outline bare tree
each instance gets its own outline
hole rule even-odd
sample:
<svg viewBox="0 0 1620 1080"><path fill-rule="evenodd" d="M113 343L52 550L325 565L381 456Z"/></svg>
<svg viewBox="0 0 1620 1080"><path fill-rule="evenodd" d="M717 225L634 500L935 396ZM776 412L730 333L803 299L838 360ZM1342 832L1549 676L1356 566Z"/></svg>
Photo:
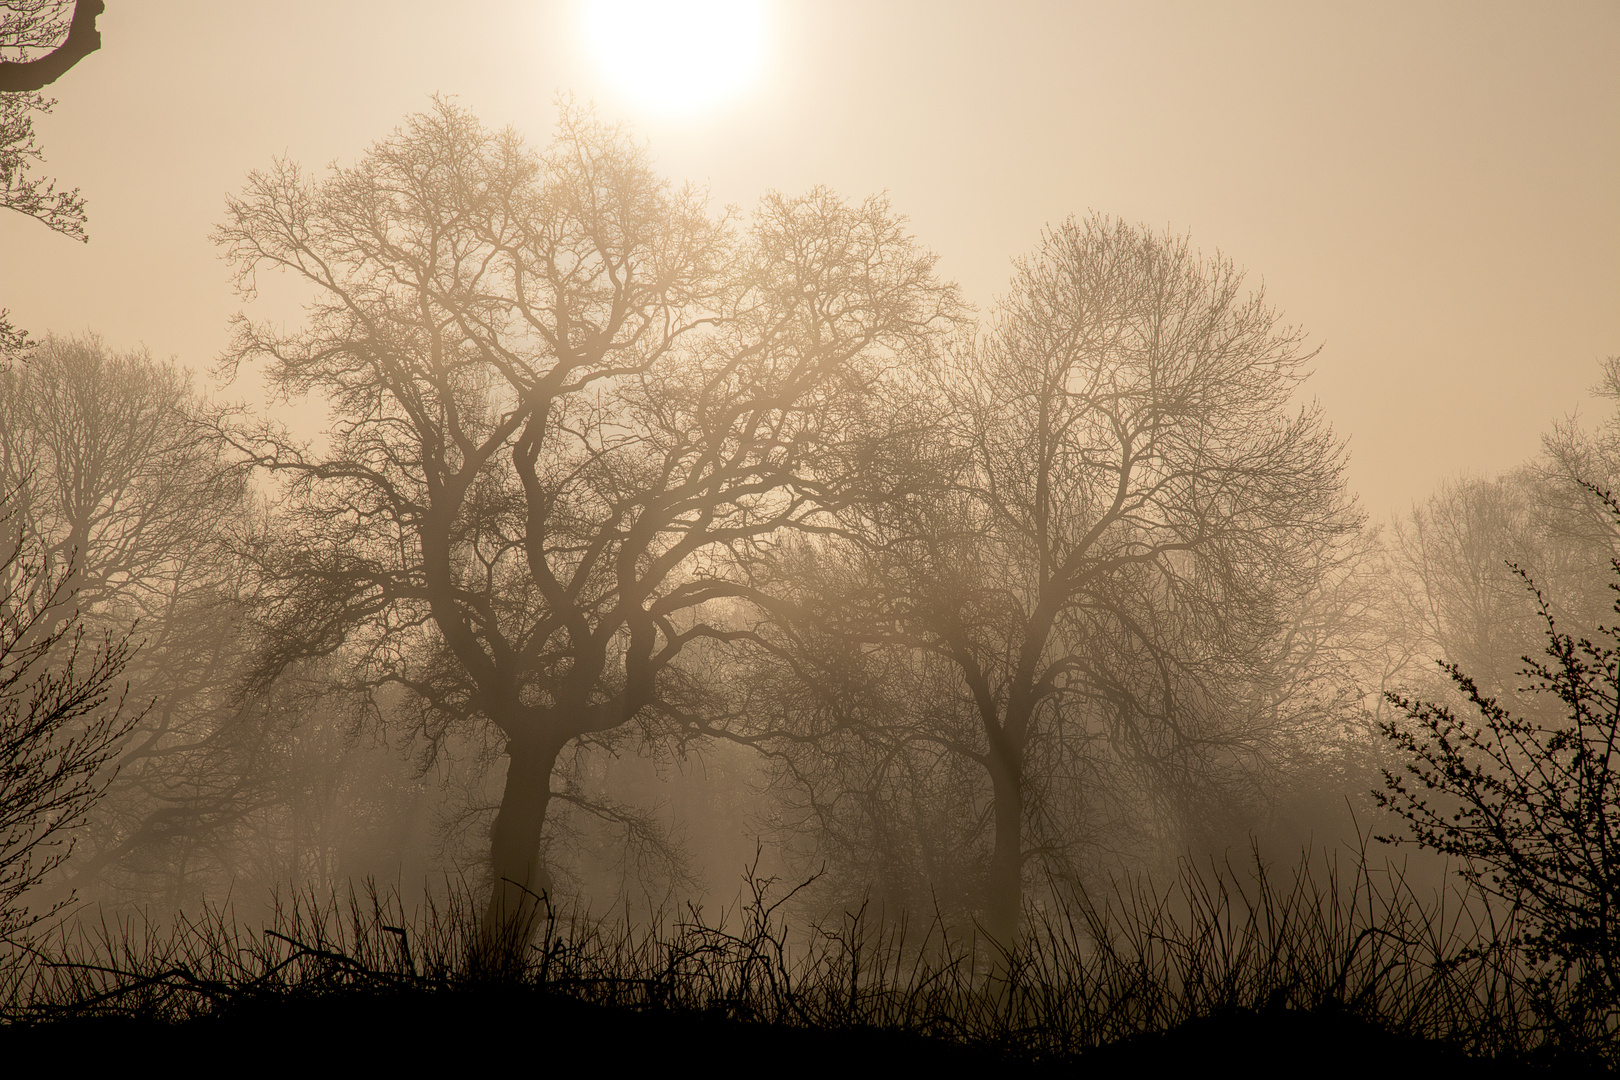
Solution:
<svg viewBox="0 0 1620 1080"><path fill-rule="evenodd" d="M1553 588L1561 598L1583 590L1598 601L1577 616L1586 623L1608 608L1606 590L1595 589L1592 584L1603 580L1609 560L1620 554L1620 540L1608 507L1596 492L1620 489L1620 356L1611 356L1600 364L1600 379L1591 392L1611 403L1611 410L1594 429L1585 429L1574 415L1557 424L1543 439L1543 452L1526 470L1537 491L1541 520L1549 541L1567 551L1583 553L1577 562L1560 571L1576 580L1573 588Z"/></svg>
<svg viewBox="0 0 1620 1080"><path fill-rule="evenodd" d="M1561 620L1586 625L1601 619L1611 603L1605 583L1610 560L1620 553L1620 540L1608 508L1597 493L1620 481L1620 414L1611 414L1590 430L1572 417L1556 425L1544 438L1542 454L1520 467L1496 477L1459 477L1445 482L1388 530L1389 584L1387 607L1394 613L1391 636L1416 664L1402 665L1401 678L1431 695L1449 692L1451 680L1440 676L1432 662L1445 659L1465 671L1484 695L1499 697L1517 692L1524 641L1534 638L1542 621L1535 595L1527 592L1513 567L1531 575L1551 611ZM1620 399L1620 363L1610 359L1594 392L1611 400ZM1517 706L1533 707L1526 697Z"/></svg>
<svg viewBox="0 0 1620 1080"><path fill-rule="evenodd" d="M746 233L707 216L700 192L669 187L621 131L565 106L555 144L536 155L513 132L490 133L452 104L439 100L351 166L314 183L288 162L253 177L218 234L250 295L257 272L272 268L294 274L313 290L306 330L285 335L242 321L227 365L257 362L280 391L322 395L334 410L329 449L316 452L268 424L221 426L247 462L285 480L288 499L255 558L270 598L264 677L293 660L352 643L363 653L362 683L407 687L431 736L468 719L493 726L504 746L508 772L489 847L494 886L484 926L493 934L523 928L550 881L540 855L555 766L564 749L639 722L645 732L695 716L706 689L682 662L733 632L736 605L752 594L740 556L788 532L810 530L861 481L859 432L866 387L905 357L956 304L880 199L851 206L820 190L799 198L767 197Z"/></svg>
<svg viewBox="0 0 1620 1080"><path fill-rule="evenodd" d="M0 378L0 480L16 492L15 521L43 546L56 564L73 567L71 586L84 606L153 622L172 601L179 581L197 581L206 561L220 559L221 549L212 540L238 522L244 491L241 479L228 471L196 418L202 402L177 364L157 362L144 349L118 353L94 336L71 338L48 336L28 364Z"/></svg>
<svg viewBox="0 0 1620 1080"><path fill-rule="evenodd" d="M53 574L47 560L11 532L0 544L0 941L11 941L61 906L65 899L31 912L23 897L70 857L72 834L105 791L120 741L139 717L124 710L121 675L132 653L128 640L107 636L99 647L88 646L64 577ZM3 512L10 507L0 503L0 523L11 524Z"/></svg>
<svg viewBox="0 0 1620 1080"><path fill-rule="evenodd" d="M1320 584L1359 519L1342 492L1342 451L1316 410L1291 405L1310 354L1228 262L1197 257L1184 240L1093 217L1054 228L1019 270L987 333L942 372L932 412L941 437L915 455L914 472L935 480L850 515L844 540L799 552L801 589L777 649L807 670L812 715L800 733L866 739L885 768L919 768L950 779L955 806L989 836L979 910L992 937L1006 945L1016 940L1027 863L1056 853L1096 825L1111 771L1127 773L1158 807L1187 822L1218 800L1221 788L1283 750L1299 723L1301 679L1281 674L1304 661L1289 619ZM872 704L862 691L875 681L903 687L890 707Z"/></svg>
<svg viewBox="0 0 1620 1080"><path fill-rule="evenodd" d="M1392 602L1401 610L1403 633L1412 642L1410 650L1426 666L1437 657L1451 657L1468 669L1488 692L1497 693L1507 688L1519 666L1520 643L1534 631L1535 609L1508 567L1513 562L1540 570L1544 552L1535 525L1536 501L1532 483L1523 472L1494 479L1461 478L1442 484L1430 498L1393 526L1389 537L1400 579L1392 584Z"/></svg>
<svg viewBox="0 0 1620 1080"><path fill-rule="evenodd" d="M263 711L230 700L245 649L239 600L243 579L225 540L249 523L245 486L195 419L202 404L184 372L141 351L117 353L98 339L46 337L29 362L0 376L0 480L12 493L9 524L14 541L63 569L63 588L74 600L40 613L39 631L52 632L71 621L118 638L133 632L142 647L128 659L122 674L147 709L121 750L119 775L60 880L64 888L86 889L134 875L151 882L179 873L175 849L239 820L239 809L267 796L256 739L245 736Z"/></svg>

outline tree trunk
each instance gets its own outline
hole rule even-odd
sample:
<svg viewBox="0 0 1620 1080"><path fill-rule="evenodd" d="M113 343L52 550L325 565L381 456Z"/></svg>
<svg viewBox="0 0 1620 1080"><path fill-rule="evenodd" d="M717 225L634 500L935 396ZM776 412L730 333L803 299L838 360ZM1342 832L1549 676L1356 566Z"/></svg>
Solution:
<svg viewBox="0 0 1620 1080"><path fill-rule="evenodd" d="M989 870L984 918L986 930L1001 949L1009 952L1016 947L1022 906L1022 832L1023 798L1020 760L999 760L993 755L991 773L994 802L995 839Z"/></svg>
<svg viewBox="0 0 1620 1080"><path fill-rule="evenodd" d="M509 761L503 796L491 833L491 860L494 882L481 927L481 942L487 962L502 970L517 970L552 883L541 860L540 845L550 794L550 776L562 744L550 740L513 738L507 745Z"/></svg>

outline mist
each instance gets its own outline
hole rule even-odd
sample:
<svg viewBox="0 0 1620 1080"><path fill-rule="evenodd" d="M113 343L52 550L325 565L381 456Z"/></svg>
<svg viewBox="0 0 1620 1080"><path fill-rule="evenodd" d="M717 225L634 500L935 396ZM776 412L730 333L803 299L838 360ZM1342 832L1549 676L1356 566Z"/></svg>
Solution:
<svg viewBox="0 0 1620 1080"><path fill-rule="evenodd" d="M1400 1060L1480 1070L1608 1069L1616 1051L1616 598L1620 553L1620 74L1620 14L1607 5L1322 9L1244 7L698 4L279 5L274 15L211 4L25 0L0 15L0 1042L42 1047L73 1026L128 1022L209 1047L295 1021L321 1039L442 1014L661 1039L687 1026L785 1060L807 1038L864 1058L1047 1067L1195 1061L1211 1046L1248 1047L1262 1073L1338 1045L1345 1076Z"/></svg>

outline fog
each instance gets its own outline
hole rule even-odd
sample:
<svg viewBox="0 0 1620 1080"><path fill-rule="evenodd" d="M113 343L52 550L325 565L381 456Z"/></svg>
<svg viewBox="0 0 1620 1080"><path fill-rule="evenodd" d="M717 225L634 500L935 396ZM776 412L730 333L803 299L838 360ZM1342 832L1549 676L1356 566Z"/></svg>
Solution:
<svg viewBox="0 0 1620 1080"><path fill-rule="evenodd" d="M747 950L809 930L811 985L869 942L950 973L964 1000L1010 1001L1022 952L1110 975L1108 919L1181 919L1207 945L1228 883L1358 860L1356 874L1302 890L1321 911L1380 889L1387 925L1453 899L1486 937L1397 964L1444 981L1475 961L1527 991L1521 1042L1489 1044L1497 998L1448 1027L1345 1004L1358 1018L1486 1055L1613 1052L1613 871L1582 860L1616 828L1610 637L1620 504L1620 11L1611 4L1391 6L785 3L656 8L562 3L233 5L109 0L99 46L43 88L55 106L10 89L0 160L0 698L11 756L0 782L0 939L88 925L305 927L289 906L378 893L373 934L433 935L478 978L532 977L527 942L562 918L578 964L608 921L730 958L719 923L753 904ZM0 63L34 60L50 45L19 35L72 3L0 5ZM1264 976L1228 1004L1313 1010L1324 1000ZM1039 1014L1048 1056L1122 1037ZM857 958L842 1021L764 1005L740 1019L856 1025ZM1522 850L1557 853L1553 880L1512 870ZM907 946L904 927L931 920L942 937ZM355 970L380 971L355 929ZM653 955L615 945L619 973ZM962 927L992 951L952 951Z"/></svg>
<svg viewBox="0 0 1620 1080"><path fill-rule="evenodd" d="M583 46L576 9L564 4L489 4L448 19L435 5L278 5L273 11L157 1L101 16L110 45L50 88L60 105L37 125L53 177L86 193L95 224L89 246L66 244L24 219L1 220L8 306L35 327L96 332L206 371L226 342L225 320L237 307L206 237L246 172L283 153L311 168L350 159L441 90L493 126L511 123L537 140L552 127L554 94L569 91L636 125L668 176L710 185L716 203L750 204L767 189L795 192L821 182L849 195L885 191L971 301L983 307L1005 288L1011 257L1031 248L1043 224L1090 208L1192 235L1264 279L1277 306L1326 346L1311 387L1355 446L1350 475L1365 505L1379 516L1407 507L1443 476L1508 469L1535 452L1546 425L1589 402L1595 362L1614 351L1617 124L1611 4L1373 6L1338 12L1256 3L1200 11L1176 5L1015 5L990 16L969 5L771 5L770 61L747 91L697 113L666 115L619 91Z"/></svg>

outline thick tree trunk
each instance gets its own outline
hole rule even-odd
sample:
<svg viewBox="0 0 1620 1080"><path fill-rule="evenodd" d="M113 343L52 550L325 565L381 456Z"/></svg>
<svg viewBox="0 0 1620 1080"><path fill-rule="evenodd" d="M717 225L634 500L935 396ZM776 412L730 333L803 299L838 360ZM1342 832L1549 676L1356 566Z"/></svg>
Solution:
<svg viewBox="0 0 1620 1080"><path fill-rule="evenodd" d="M481 942L487 961L503 969L519 964L552 883L541 859L540 844L550 793L550 775L562 745L558 741L533 738L510 740L507 747L509 762L502 801L493 826L491 840L492 889L481 927Z"/></svg>
<svg viewBox="0 0 1620 1080"><path fill-rule="evenodd" d="M0 92L20 92L37 91L56 80L85 56L101 47L101 37L96 28L96 20L105 10L104 0L78 0L65 39L48 53L33 60L0 62Z"/></svg>
<svg viewBox="0 0 1620 1080"><path fill-rule="evenodd" d="M1022 835L1023 795L1021 779L1021 761L993 761L991 770L994 804L995 839L989 869L984 917L985 929L1000 948L1009 952L1016 947L1022 906Z"/></svg>

